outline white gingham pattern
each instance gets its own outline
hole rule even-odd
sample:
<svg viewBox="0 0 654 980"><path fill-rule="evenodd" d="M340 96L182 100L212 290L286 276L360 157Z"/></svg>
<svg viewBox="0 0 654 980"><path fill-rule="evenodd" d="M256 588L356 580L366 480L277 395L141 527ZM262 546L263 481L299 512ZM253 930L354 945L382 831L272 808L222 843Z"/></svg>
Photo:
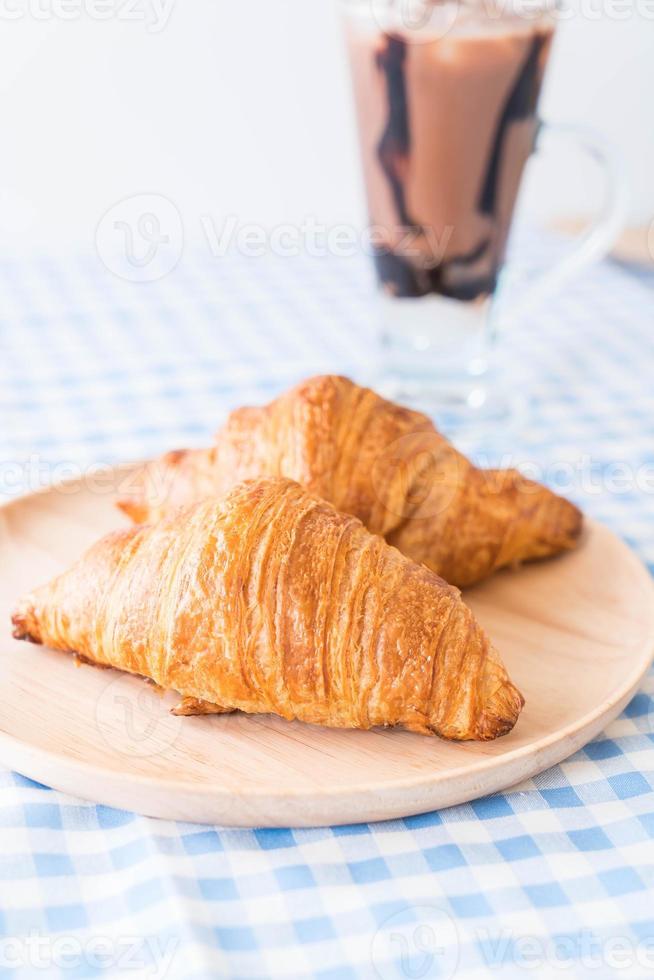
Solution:
<svg viewBox="0 0 654 980"><path fill-rule="evenodd" d="M81 977L130 973L177 978L354 977L645 977L654 973L654 677L651 673L641 692L601 737L571 759L509 793L404 821L336 829L241 831L161 822L73 800L14 774L0 773L0 975ZM96 259L0 259L0 377L2 493L15 493L80 466L150 455L170 446L205 443L230 406L266 400L302 376L329 369L368 379L374 333L368 268L356 260L262 259L212 261L205 256L186 256L176 271L156 284L133 285L112 277ZM576 498L588 512L614 527L654 569L654 276L605 264L591 271L502 343L506 379L529 398L512 428L484 434L483 445L467 445L486 460L540 464L542 477ZM538 262L558 250L554 242L531 247Z"/></svg>

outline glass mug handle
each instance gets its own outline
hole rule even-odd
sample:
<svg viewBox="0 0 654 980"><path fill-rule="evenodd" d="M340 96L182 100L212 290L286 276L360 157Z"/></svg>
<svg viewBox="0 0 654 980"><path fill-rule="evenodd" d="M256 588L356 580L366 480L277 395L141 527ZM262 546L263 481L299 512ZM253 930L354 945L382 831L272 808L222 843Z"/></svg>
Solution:
<svg viewBox="0 0 654 980"><path fill-rule="evenodd" d="M557 262L545 272L538 273L525 288L523 297L512 303L510 299L500 316L502 328L515 326L524 315L531 312L573 280L586 268L604 257L610 250L624 227L628 205L625 169L619 153L599 134L582 126L552 123L540 121L536 139L535 151L540 151L543 138L553 134L574 142L603 170L605 178L604 199L598 215L589 227L579 236L576 244Z"/></svg>

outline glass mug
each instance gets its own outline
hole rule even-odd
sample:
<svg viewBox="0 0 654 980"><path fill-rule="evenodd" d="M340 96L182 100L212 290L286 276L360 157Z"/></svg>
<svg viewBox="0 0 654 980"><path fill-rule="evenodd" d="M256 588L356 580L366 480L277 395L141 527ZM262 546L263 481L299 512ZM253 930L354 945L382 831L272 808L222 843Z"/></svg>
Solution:
<svg viewBox="0 0 654 980"><path fill-rule="evenodd" d="M420 0L341 0L353 86L370 222L370 240L380 288L382 335L381 389L398 400L455 423L486 414L503 416L508 406L489 384L489 356L494 341L507 243L526 161L551 127L538 120L537 108L556 23L556 7L529 3L525 13L498 0ZM531 283L526 304L512 313L514 320L608 250L622 226L624 203L619 169L612 154L594 134L557 126L575 139L607 170L607 198L601 215L570 255Z"/></svg>

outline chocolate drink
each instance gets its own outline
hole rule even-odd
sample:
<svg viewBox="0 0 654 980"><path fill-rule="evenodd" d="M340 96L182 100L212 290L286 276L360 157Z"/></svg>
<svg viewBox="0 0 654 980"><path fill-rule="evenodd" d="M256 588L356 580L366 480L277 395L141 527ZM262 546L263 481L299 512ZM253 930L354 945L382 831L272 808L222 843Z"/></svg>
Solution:
<svg viewBox="0 0 654 980"><path fill-rule="evenodd" d="M524 166L532 151L537 127L536 110L554 26L543 17L535 21L506 16L491 18L464 7L446 33L403 31L400 26L383 30L373 17L348 19L347 33L377 271L385 291L392 296L410 298L436 294L453 300L480 301L493 294L504 258L507 237Z"/></svg>

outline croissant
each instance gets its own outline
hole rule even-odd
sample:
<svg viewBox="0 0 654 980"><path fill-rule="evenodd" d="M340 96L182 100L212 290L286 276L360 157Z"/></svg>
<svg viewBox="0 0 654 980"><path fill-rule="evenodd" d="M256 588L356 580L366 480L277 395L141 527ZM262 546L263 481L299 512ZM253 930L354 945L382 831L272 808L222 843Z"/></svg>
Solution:
<svg viewBox="0 0 654 980"><path fill-rule="evenodd" d="M428 417L383 399L374 392L336 375L309 379L262 408L242 408L232 412L212 448L171 452L139 470L119 505L135 522L156 521L175 507L215 494L222 495L239 480L268 476L284 476L296 480L343 511L358 517L371 532L380 534L410 558L425 565L456 586L467 587L507 565L557 554L574 546L581 532L582 515L574 505L514 470L485 470L475 467L438 432Z"/></svg>
<svg viewBox="0 0 654 980"><path fill-rule="evenodd" d="M275 713L285 718L337 727L401 726L410 731L456 739L492 739L512 729L524 703L492 645L455 588L367 531L357 518L342 514L292 481L276 478L241 483L222 500L209 499L176 512L161 523L122 530L103 538L71 569L20 602L13 618L14 636L79 654L84 660L151 678L159 687L182 694L179 714L219 712Z"/></svg>

